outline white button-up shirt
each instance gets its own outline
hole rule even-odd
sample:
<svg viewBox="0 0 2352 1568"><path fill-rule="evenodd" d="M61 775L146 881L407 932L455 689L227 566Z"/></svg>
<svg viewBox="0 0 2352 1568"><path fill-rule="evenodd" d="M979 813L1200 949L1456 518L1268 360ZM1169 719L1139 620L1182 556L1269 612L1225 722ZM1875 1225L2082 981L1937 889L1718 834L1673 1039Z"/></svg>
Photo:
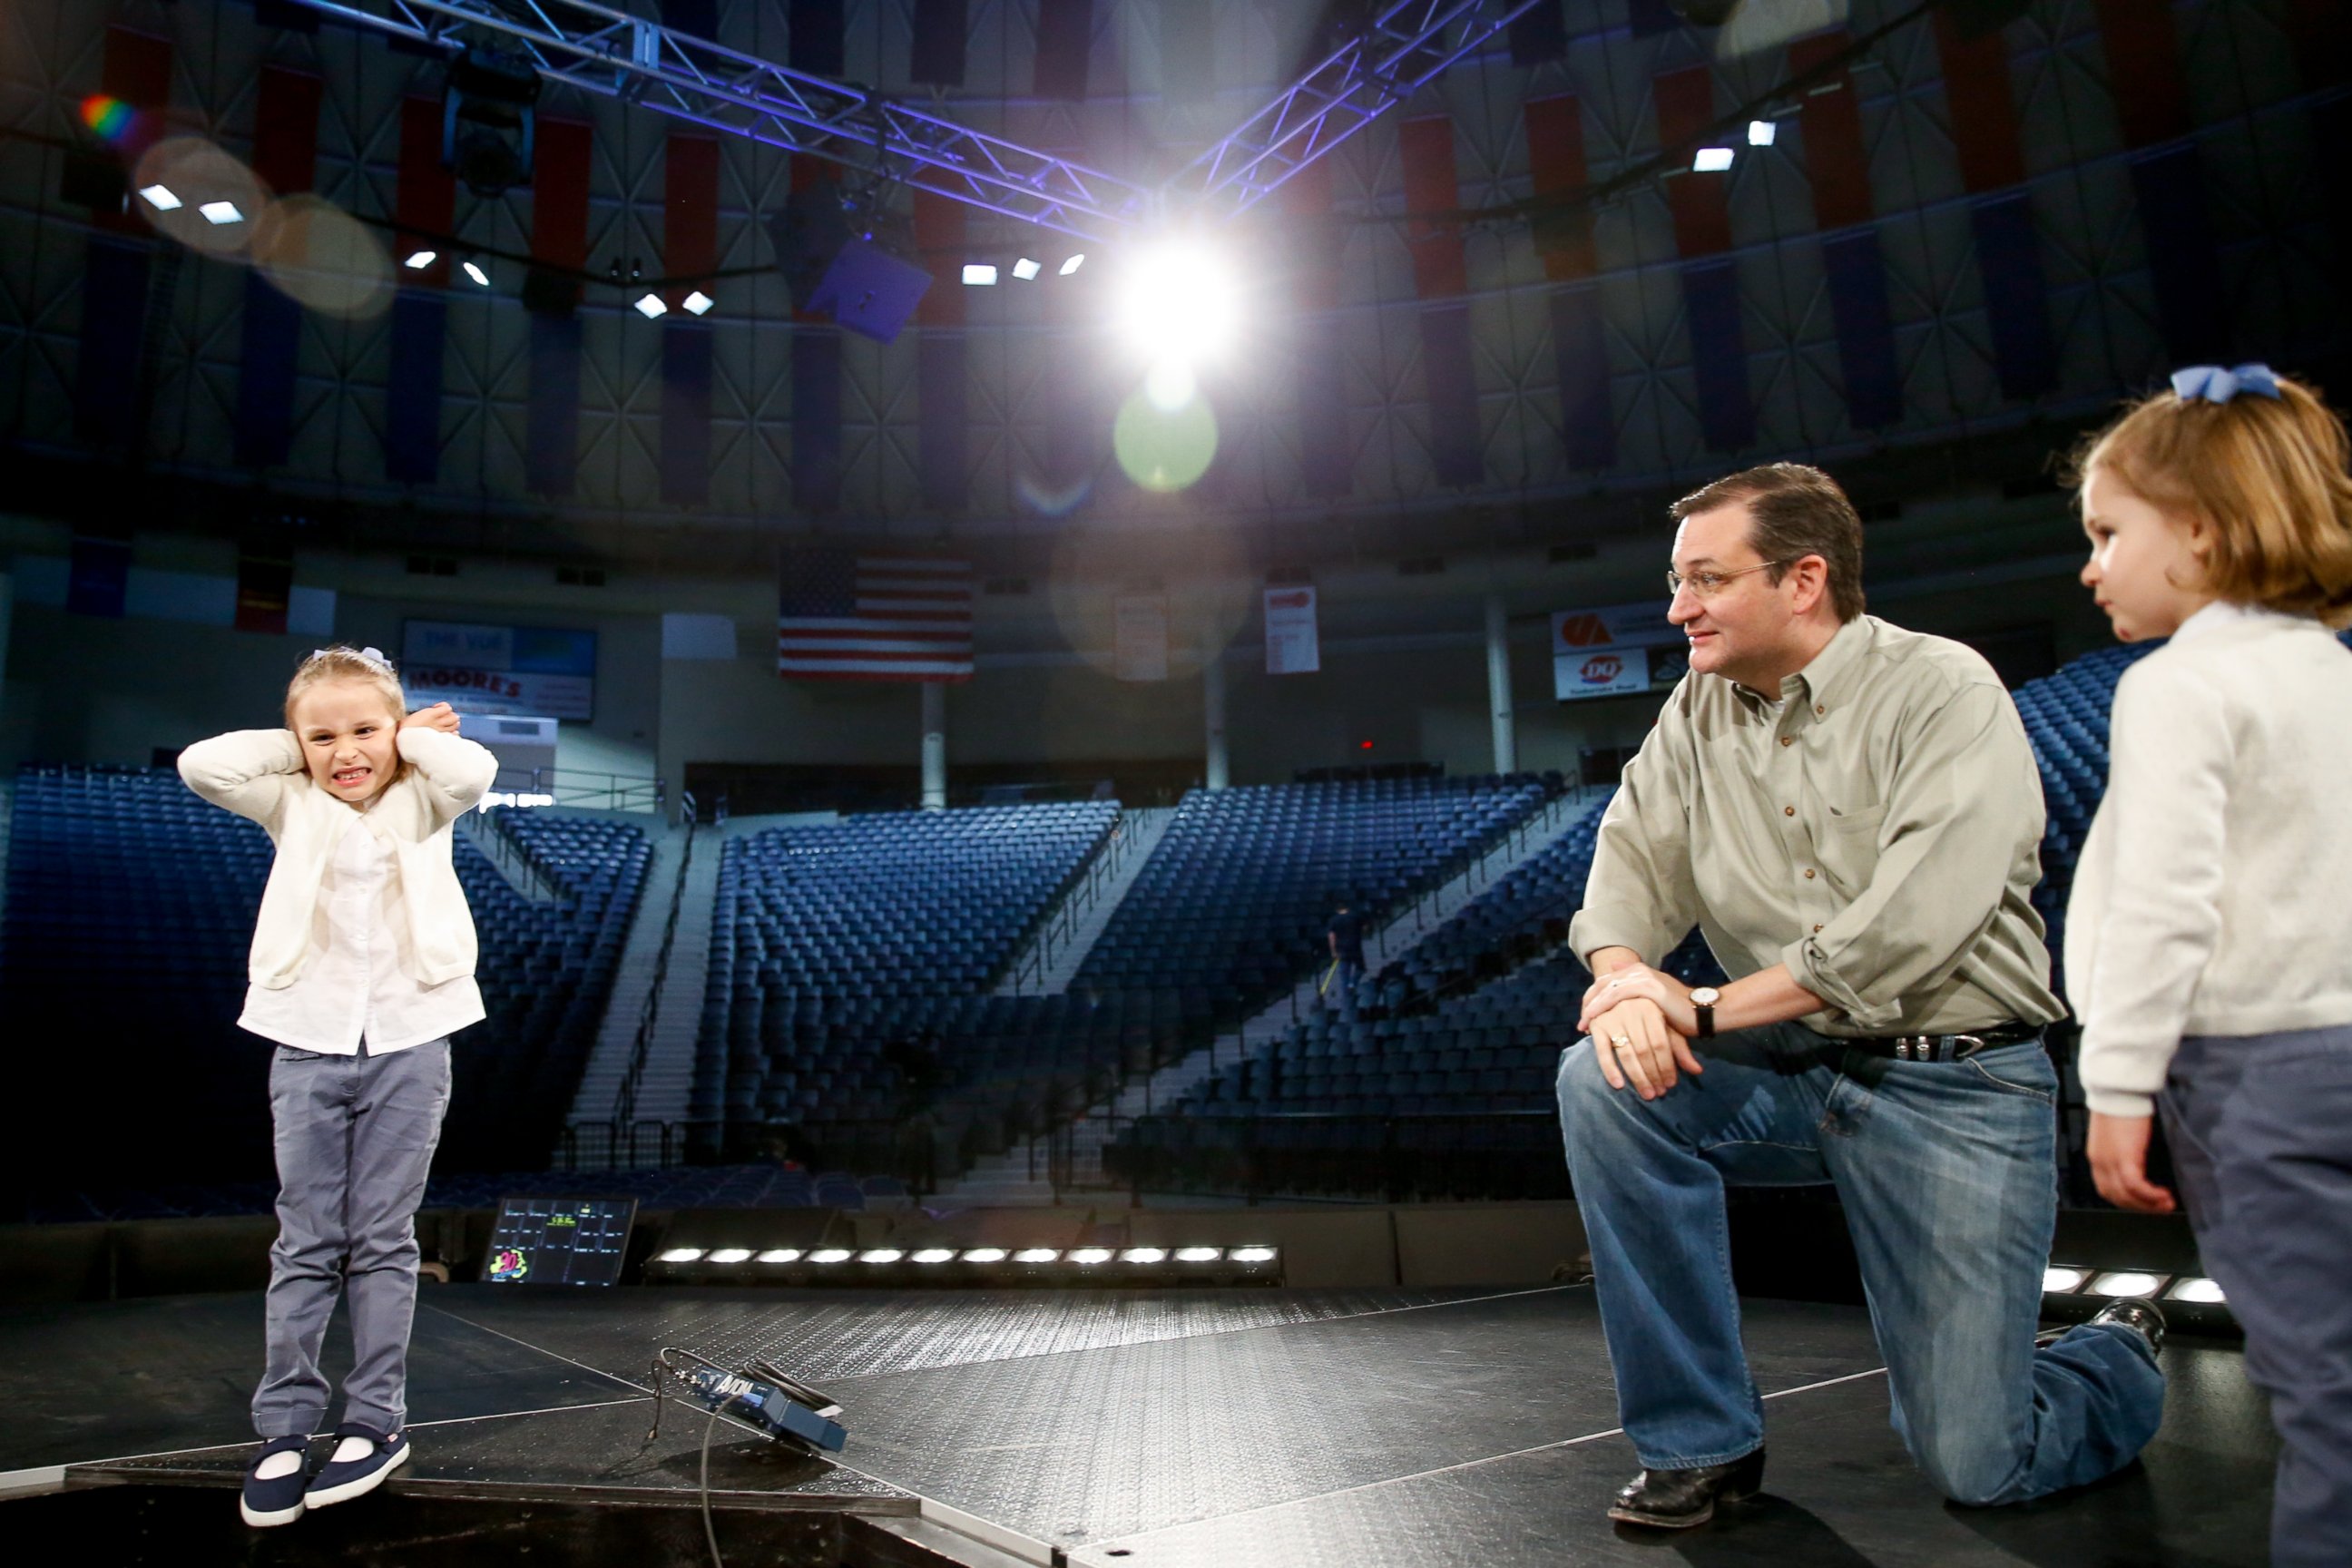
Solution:
<svg viewBox="0 0 2352 1568"><path fill-rule="evenodd" d="M391 847L371 829L364 812L354 812L325 869L311 919L310 956L294 984L278 989L250 985L240 1027L278 1043L324 1054L357 1055L362 1041L370 1054L380 1055L426 1044L486 1017L477 982L468 974L428 986L402 972L394 935L401 895Z"/></svg>

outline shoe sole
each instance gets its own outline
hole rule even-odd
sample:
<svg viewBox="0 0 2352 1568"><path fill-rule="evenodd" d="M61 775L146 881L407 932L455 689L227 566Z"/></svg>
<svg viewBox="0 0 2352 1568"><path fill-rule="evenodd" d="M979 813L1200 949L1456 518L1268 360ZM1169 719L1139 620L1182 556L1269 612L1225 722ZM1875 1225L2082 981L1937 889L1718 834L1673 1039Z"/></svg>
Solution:
<svg viewBox="0 0 2352 1568"><path fill-rule="evenodd" d="M1689 1516L1670 1519L1612 1507L1606 1515L1614 1521L1658 1530L1679 1530L1694 1528L1711 1522L1717 1507L1723 1504L1744 1502L1758 1494L1753 1491L1720 1491L1703 1510Z"/></svg>
<svg viewBox="0 0 2352 1568"><path fill-rule="evenodd" d="M395 1470L407 1461L411 1448L404 1445L382 1466L351 1481L329 1488L313 1489L306 1494L307 1506L312 1508L331 1505L358 1498L377 1488Z"/></svg>
<svg viewBox="0 0 2352 1568"><path fill-rule="evenodd" d="M299 1518L307 1510L307 1501L299 1501L290 1509L270 1511L257 1511L241 1498L239 1507L241 1516L245 1523L254 1528L268 1528L284 1525Z"/></svg>

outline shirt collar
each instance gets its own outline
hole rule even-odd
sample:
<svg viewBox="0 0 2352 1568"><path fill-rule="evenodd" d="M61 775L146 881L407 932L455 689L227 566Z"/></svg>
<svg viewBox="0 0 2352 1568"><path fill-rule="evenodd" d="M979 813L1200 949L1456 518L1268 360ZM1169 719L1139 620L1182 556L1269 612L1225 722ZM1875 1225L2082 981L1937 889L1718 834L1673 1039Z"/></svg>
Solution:
<svg viewBox="0 0 2352 1568"><path fill-rule="evenodd" d="M2171 640L2178 642L2210 634L2235 625L2259 621L2284 626L2322 625L2312 617L2294 615L2260 605L2215 599L2192 614L2174 633Z"/></svg>

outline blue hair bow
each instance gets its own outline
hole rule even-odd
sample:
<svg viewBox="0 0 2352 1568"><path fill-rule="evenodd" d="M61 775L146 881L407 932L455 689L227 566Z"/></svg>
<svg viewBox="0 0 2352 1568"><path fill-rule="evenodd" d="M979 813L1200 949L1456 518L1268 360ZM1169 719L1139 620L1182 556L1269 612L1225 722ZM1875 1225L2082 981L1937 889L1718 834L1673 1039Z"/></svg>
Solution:
<svg viewBox="0 0 2352 1568"><path fill-rule="evenodd" d="M2241 391L2277 401L2281 396L2275 374L2265 363L2247 363L2228 370L2217 365L2192 366L2173 373L2170 384L2181 401L2203 400L2218 405L2226 405Z"/></svg>

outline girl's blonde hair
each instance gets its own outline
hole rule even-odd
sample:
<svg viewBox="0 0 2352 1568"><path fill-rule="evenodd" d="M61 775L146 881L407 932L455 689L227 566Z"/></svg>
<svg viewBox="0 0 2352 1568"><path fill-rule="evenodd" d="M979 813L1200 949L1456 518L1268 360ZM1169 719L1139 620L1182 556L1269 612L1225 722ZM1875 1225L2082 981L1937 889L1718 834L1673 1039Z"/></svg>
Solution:
<svg viewBox="0 0 2352 1568"><path fill-rule="evenodd" d="M2067 482L2079 490L2094 467L2104 470L2128 491L2168 514L2202 518L2213 533L2200 586L2228 601L2316 617L2334 628L2352 625L2352 476L2347 476L2347 437L2344 424L2312 387L2280 374L2275 399L2242 388L2227 403L2183 397L2169 390L2147 397L2078 447L2068 462Z"/></svg>
<svg viewBox="0 0 2352 1568"><path fill-rule="evenodd" d="M396 725L408 713L404 692L392 666L375 648L360 649L339 645L315 650L299 665L286 693L284 711L288 729L293 729L293 709L299 696L313 686L331 681L346 681L370 686L384 697Z"/></svg>

